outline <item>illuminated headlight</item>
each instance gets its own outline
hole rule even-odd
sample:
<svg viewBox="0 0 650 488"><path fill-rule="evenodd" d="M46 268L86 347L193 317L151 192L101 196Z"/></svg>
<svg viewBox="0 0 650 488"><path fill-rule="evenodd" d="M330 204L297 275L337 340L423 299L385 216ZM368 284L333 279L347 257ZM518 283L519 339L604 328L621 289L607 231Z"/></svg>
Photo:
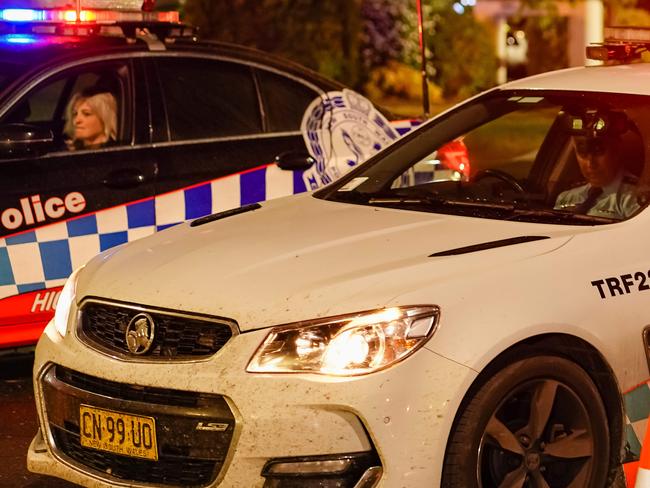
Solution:
<svg viewBox="0 0 650 488"><path fill-rule="evenodd" d="M80 270L84 267L80 267L72 273L66 282L59 296L57 301L54 319L54 325L59 334L64 337L67 331L67 326L71 304L72 304L75 298L77 277Z"/></svg>
<svg viewBox="0 0 650 488"><path fill-rule="evenodd" d="M344 376L365 374L384 368L409 356L433 334L438 323L439 309L435 306L411 306L392 308L277 327L271 330L249 363L247 371L258 373L315 373Z"/></svg>

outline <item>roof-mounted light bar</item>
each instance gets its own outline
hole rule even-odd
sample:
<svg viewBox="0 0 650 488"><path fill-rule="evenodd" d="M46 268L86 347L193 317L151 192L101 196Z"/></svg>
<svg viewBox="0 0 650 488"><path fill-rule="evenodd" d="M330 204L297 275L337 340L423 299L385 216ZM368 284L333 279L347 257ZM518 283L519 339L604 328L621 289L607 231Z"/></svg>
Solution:
<svg viewBox="0 0 650 488"><path fill-rule="evenodd" d="M135 11L125 10L81 10L78 17L76 10L45 9L25 9L12 8L8 9L0 9L0 21L18 23L59 23L82 22L105 24L124 22L155 22L180 23L179 13L174 11L164 12L152 12L139 10Z"/></svg>
<svg viewBox="0 0 650 488"><path fill-rule="evenodd" d="M0 0L0 9L9 8L18 8L42 10L43 9L57 9L61 10L78 8L79 10L88 9L111 10L144 10L151 9L155 4L155 0Z"/></svg>
<svg viewBox="0 0 650 488"><path fill-rule="evenodd" d="M629 62L640 59L642 53L649 50L650 44L650 28L634 27L606 27L604 31L605 39L603 43L587 46L586 51L586 57L590 59L604 61L610 61Z"/></svg>
<svg viewBox="0 0 650 488"><path fill-rule="evenodd" d="M74 10L48 10L26 9L2 9L0 12L0 20L7 22L23 23L46 22L77 22L77 12ZM95 21L95 12L84 10L80 12L80 21Z"/></svg>
<svg viewBox="0 0 650 488"><path fill-rule="evenodd" d="M605 42L620 42L643 43L650 43L650 28L638 27L606 27L604 30L604 34Z"/></svg>
<svg viewBox="0 0 650 488"><path fill-rule="evenodd" d="M624 45L600 45L588 46L586 49L586 57L589 59L603 61L612 61L629 62L635 60L640 59L641 53L647 50L646 44L626 44Z"/></svg>

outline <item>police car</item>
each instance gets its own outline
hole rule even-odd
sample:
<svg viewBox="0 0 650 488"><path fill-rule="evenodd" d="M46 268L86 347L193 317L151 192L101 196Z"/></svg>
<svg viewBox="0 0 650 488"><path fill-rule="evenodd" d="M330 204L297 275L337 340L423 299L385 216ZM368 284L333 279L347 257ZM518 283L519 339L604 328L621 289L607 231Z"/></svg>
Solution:
<svg viewBox="0 0 650 488"><path fill-rule="evenodd" d="M605 487L621 480L620 464L637 459L650 408L648 384L650 279L648 187L650 134L650 64L628 63L650 44L646 39L612 42L589 50L612 65L563 70L505 84L463 103L422 125L336 182L318 191L217 213L103 253L75 272L64 287L55 316L37 345L33 376L41 428L28 449L28 469L92 487L137 486L310 487ZM469 178L426 178L417 168L436 164L440 147L461 140L472 164ZM581 193L584 201L566 203Z"/></svg>
<svg viewBox="0 0 650 488"><path fill-rule="evenodd" d="M28 2L0 1L0 258L0 349L35 343L53 312L62 284L72 271L96 253L189 219L254 202L305 191L310 185L302 176L310 162L300 129L303 113L313 100L341 86L301 67L246 47L198 41L194 29L179 22L178 13L135 10L143 1L84 1L95 8L59 9L55 0L35 0ZM116 124L114 138L108 146L71 148L66 138L66 110L77 93L106 92L114 99ZM102 3L121 8L101 9Z"/></svg>

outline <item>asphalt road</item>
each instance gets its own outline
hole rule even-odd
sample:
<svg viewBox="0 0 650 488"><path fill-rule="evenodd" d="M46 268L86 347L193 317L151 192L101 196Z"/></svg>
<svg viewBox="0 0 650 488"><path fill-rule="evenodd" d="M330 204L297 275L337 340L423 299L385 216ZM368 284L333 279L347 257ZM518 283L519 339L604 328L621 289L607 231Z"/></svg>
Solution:
<svg viewBox="0 0 650 488"><path fill-rule="evenodd" d="M33 356L25 355L18 358L10 358L0 359L0 488L70 488L77 486L51 477L35 475L26 469L26 455L28 447L37 429L37 418L32 387L31 374Z"/></svg>

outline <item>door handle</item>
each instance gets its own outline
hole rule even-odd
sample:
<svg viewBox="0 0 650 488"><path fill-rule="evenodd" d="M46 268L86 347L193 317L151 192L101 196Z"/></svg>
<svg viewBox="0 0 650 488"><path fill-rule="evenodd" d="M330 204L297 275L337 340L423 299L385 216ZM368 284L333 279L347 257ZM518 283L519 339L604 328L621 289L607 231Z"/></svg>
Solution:
<svg viewBox="0 0 650 488"><path fill-rule="evenodd" d="M284 170L297 171L310 169L309 168L314 164L315 160L310 154L303 150L304 151L292 151L284 152L276 156L274 159L278 167Z"/></svg>
<svg viewBox="0 0 650 488"><path fill-rule="evenodd" d="M146 177L139 169L120 169L110 173L104 178L103 183L106 187L117 189L127 189L139 186L146 182Z"/></svg>

